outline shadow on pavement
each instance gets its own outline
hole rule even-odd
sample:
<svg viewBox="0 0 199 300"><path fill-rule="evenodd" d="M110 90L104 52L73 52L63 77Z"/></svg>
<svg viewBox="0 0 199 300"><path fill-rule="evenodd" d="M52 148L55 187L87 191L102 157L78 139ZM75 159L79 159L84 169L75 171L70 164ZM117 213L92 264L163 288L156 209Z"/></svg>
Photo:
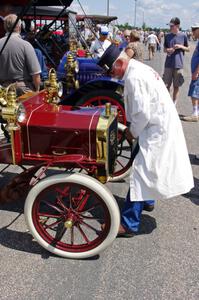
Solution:
<svg viewBox="0 0 199 300"><path fill-rule="evenodd" d="M20 232L4 227L0 229L0 244L8 248L20 251L29 253L38 254L44 259L46 259L53 255L48 252L44 249L36 242L32 241L32 235L27 232Z"/></svg>
<svg viewBox="0 0 199 300"><path fill-rule="evenodd" d="M194 177L194 188L188 193L183 195L184 197L189 199L193 204L198 205L199 205L199 179Z"/></svg>
<svg viewBox="0 0 199 300"><path fill-rule="evenodd" d="M139 231L137 235L146 234L150 234L157 226L155 218L147 214L142 214L141 218L141 222ZM115 198L121 211L123 207L125 199L114 195Z"/></svg>

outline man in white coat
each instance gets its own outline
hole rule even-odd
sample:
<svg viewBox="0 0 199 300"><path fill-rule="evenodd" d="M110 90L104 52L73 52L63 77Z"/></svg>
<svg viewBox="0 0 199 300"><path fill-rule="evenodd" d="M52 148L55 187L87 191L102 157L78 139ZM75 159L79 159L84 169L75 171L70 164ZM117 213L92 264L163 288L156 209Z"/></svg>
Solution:
<svg viewBox="0 0 199 300"><path fill-rule="evenodd" d="M126 132L127 139L135 138L139 138L139 151L134 160L130 177L130 189L127 195L121 218L121 224L119 232L119 236L132 236L139 230L140 220L145 201L150 200L168 199L188 192L193 188L193 176L184 136L180 120L175 107L168 91L164 83L158 73L150 67L123 54L118 57L118 52L116 49L115 59L113 45L104 54L99 65L103 65L111 70L113 77L124 80L124 96L127 120L130 125Z"/></svg>

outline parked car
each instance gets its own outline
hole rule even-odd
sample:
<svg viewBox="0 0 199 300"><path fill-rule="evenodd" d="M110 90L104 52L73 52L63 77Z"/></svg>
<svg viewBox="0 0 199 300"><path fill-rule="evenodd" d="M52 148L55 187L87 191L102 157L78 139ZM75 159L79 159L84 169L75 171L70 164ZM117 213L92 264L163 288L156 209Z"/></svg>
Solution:
<svg viewBox="0 0 199 300"><path fill-rule="evenodd" d="M120 214L116 200L104 184L111 179L120 179L124 177L132 164L131 147L123 138L118 143L118 130L122 135L125 126L118 127L117 109L109 104L103 107L78 107L63 105L59 105L61 90L56 78L56 70L50 70L49 79L45 84L45 89L37 93L29 93L17 98L14 85L0 89L0 113L2 120L7 123L6 129L10 138L9 142L4 137L0 142L0 163L9 165L13 164L21 167L22 173L17 175L12 181L1 189L0 196L0 203L26 198L24 212L27 225L31 233L37 242L48 251L67 258L84 258L98 254L113 242L117 234L120 221ZM56 168L56 175L49 176L49 170Z"/></svg>

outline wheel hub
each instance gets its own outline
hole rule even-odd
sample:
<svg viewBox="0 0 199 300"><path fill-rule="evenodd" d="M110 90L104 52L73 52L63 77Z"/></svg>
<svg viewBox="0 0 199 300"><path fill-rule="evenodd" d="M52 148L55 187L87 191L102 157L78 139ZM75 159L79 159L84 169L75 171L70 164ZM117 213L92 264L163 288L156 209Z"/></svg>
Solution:
<svg viewBox="0 0 199 300"><path fill-rule="evenodd" d="M74 223L72 219L71 220L70 218L66 220L64 224L65 228L68 228L66 229L72 228Z"/></svg>

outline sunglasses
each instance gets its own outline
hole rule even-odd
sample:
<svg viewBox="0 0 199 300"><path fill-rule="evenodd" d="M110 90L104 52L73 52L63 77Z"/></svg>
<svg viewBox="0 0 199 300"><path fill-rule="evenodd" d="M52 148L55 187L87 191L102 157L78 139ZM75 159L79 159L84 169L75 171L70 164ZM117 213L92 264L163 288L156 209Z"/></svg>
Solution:
<svg viewBox="0 0 199 300"><path fill-rule="evenodd" d="M125 38L130 37L130 35L124 35Z"/></svg>
<svg viewBox="0 0 199 300"><path fill-rule="evenodd" d="M192 31L195 31L199 28L192 28Z"/></svg>

